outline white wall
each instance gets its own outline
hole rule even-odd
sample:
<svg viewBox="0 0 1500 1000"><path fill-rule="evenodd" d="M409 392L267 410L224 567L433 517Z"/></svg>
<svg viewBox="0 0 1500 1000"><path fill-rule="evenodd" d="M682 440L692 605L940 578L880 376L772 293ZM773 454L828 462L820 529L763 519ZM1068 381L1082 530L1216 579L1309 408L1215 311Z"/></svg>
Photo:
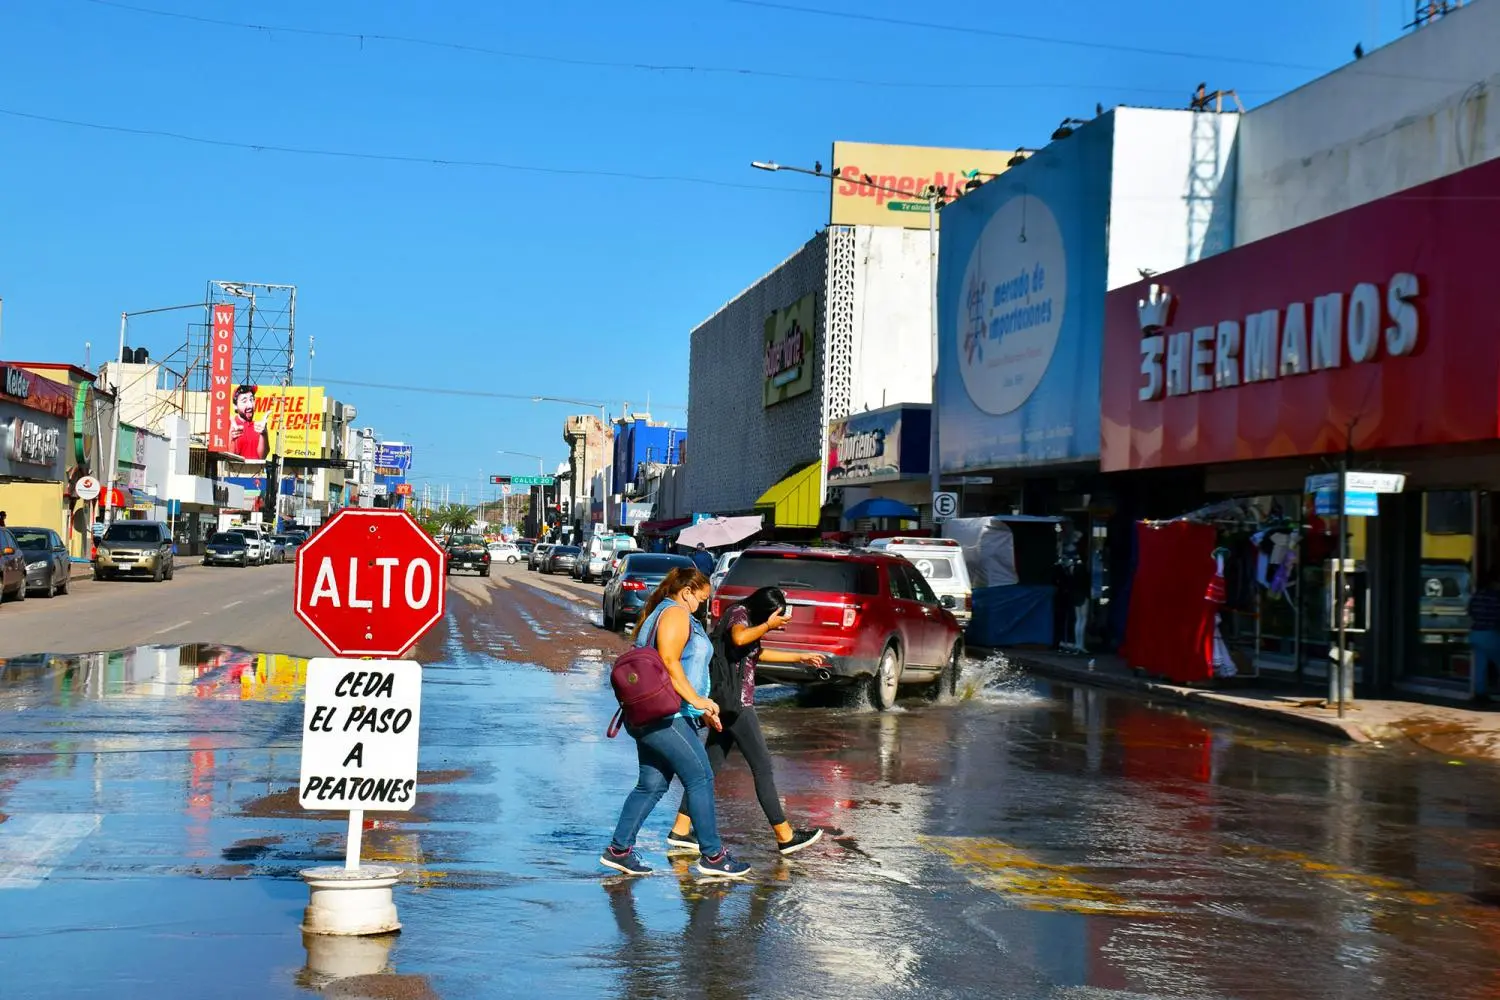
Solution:
<svg viewBox="0 0 1500 1000"><path fill-rule="evenodd" d="M1500 1L1477 0L1469 5L1315 81L1246 114L1240 128L1236 245L1263 238L1486 161L1500 153L1500 116L1489 116L1487 104L1500 76Z"/></svg>
<svg viewBox="0 0 1500 1000"><path fill-rule="evenodd" d="M1114 289L1140 280L1140 268L1163 272L1231 248L1234 231L1235 138L1242 119L1238 114L1120 107L1115 112L1108 252L1107 289Z"/></svg>
<svg viewBox="0 0 1500 1000"><path fill-rule="evenodd" d="M904 402L931 403L931 286L929 270L929 232L921 230L860 226L855 227L855 320L851 382L850 413Z"/></svg>

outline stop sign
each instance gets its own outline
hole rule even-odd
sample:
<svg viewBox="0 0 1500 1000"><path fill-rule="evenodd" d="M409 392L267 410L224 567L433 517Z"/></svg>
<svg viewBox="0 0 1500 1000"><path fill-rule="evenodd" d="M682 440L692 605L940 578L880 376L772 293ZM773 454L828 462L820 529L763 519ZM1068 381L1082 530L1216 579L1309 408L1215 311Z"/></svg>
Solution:
<svg viewBox="0 0 1500 1000"><path fill-rule="evenodd" d="M338 657L399 657L444 615L446 605L445 552L405 511L379 508L343 508L298 549L293 611Z"/></svg>

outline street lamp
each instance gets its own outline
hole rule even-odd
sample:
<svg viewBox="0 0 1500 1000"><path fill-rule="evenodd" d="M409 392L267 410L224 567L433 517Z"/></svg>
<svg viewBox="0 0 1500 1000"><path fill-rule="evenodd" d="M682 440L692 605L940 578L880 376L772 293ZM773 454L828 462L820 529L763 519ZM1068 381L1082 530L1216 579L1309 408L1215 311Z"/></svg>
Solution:
<svg viewBox="0 0 1500 1000"><path fill-rule="evenodd" d="M949 193L944 188L929 184L919 195L927 202L929 242L929 279L930 361L932 372L931 395L932 410L929 457L931 489L934 494L940 491L941 473L938 460L937 373L939 361L938 336L938 300L937 287L938 275L937 212L939 204ZM773 172L788 171L831 180L835 179L833 174L823 172L820 162L815 170L778 164L774 161L752 161L752 168ZM859 178L845 176L837 179L875 190L908 198L917 192L903 191L879 183L865 175Z"/></svg>
<svg viewBox="0 0 1500 1000"><path fill-rule="evenodd" d="M532 403L550 402L599 409L602 434L608 428L606 403L548 396L532 396ZM607 531L609 524L609 474L610 464L606 462L603 466L602 475L603 487L601 520L603 529ZM582 461L582 473L580 477L587 484L587 455L588 437L585 431ZM591 519L591 496L589 502L589 514Z"/></svg>
<svg viewBox="0 0 1500 1000"><path fill-rule="evenodd" d="M115 395L108 464L103 480L105 484L103 511L106 525L112 523L114 518L113 492L116 488L118 443L121 420L120 412L122 403L120 379L116 378L115 383L111 388ZM119 346L115 356L115 365L122 364L126 343L129 317L193 309L207 309L209 304L205 302L132 311L121 311Z"/></svg>
<svg viewBox="0 0 1500 1000"><path fill-rule="evenodd" d="M536 536L539 540L543 533L545 510L545 485L539 481L537 485L537 503L534 518L536 522ZM522 453L510 450L500 449L496 454L532 458L538 461L538 474L539 478L545 477L544 463L545 459L541 456L529 453Z"/></svg>

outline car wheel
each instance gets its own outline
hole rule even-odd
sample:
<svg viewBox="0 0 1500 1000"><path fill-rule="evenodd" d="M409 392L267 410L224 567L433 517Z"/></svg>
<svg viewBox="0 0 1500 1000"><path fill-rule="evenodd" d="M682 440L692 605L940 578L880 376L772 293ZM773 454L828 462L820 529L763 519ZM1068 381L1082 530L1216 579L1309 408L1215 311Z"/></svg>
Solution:
<svg viewBox="0 0 1500 1000"><path fill-rule="evenodd" d="M69 590L70 582L70 577L69 579L65 579L58 585L57 592L60 595L67 595Z"/></svg>
<svg viewBox="0 0 1500 1000"><path fill-rule="evenodd" d="M163 580L163 570L161 564L157 563L152 572L152 581L158 583Z"/></svg>
<svg viewBox="0 0 1500 1000"><path fill-rule="evenodd" d="M514 565L518 561L516 557L507 557L507 564Z"/></svg>
<svg viewBox="0 0 1500 1000"><path fill-rule="evenodd" d="M55 597L58 591L55 576L56 571L54 570L49 575L47 584L42 591L42 596L48 599Z"/></svg>
<svg viewBox="0 0 1500 1000"><path fill-rule="evenodd" d="M24 579L17 589L14 599L17 602L22 602L26 600L27 596L27 590Z"/></svg>
<svg viewBox="0 0 1500 1000"><path fill-rule="evenodd" d="M955 643L949 658L937 680L927 687L926 692L927 699L936 701L945 698L951 698L956 695L957 687L957 680L961 665L963 647L961 643Z"/></svg>
<svg viewBox="0 0 1500 1000"><path fill-rule="evenodd" d="M618 630L618 622L616 616L610 613L607 602L602 609L602 622L605 629L612 632Z"/></svg>
<svg viewBox="0 0 1500 1000"><path fill-rule="evenodd" d="M175 574L175 560L168 562L164 577L168 581L172 580Z"/></svg>
<svg viewBox="0 0 1500 1000"><path fill-rule="evenodd" d="M887 646L881 656L875 675L870 679L869 686L870 701L875 708L881 711L888 711L895 707L899 688L899 682L902 670L902 663L900 654L894 643Z"/></svg>

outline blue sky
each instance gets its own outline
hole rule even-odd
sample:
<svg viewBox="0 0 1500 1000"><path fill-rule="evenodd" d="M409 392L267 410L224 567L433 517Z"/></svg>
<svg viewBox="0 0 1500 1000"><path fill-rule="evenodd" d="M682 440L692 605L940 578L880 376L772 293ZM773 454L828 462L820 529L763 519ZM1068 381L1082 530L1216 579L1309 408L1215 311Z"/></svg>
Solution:
<svg viewBox="0 0 1500 1000"><path fill-rule="evenodd" d="M0 296L5 300L1 358L82 362L88 340L96 363L114 350L119 312L194 301L210 278L297 284L299 332L317 337L316 377L383 434L416 445L416 476L476 481L483 472L534 472L535 461L495 455L502 448L561 459L564 407L416 391L428 387L600 399L684 421L689 330L826 224L828 189L812 179L751 171L750 159L826 164L833 139L998 148L1042 146L1059 120L1117 104L1181 107L1198 82L1238 90L1248 107L1273 97L1395 37L1410 14L1410 0L1332 0L1311 4L1066 1L1045 5L952 5L840 0L551 3L139 0L128 7L94 0L39 0L0 11ZM15 113L231 142L408 157L414 162L255 151L15 117ZM132 339L161 357L183 341L180 317L134 322ZM271 27L224 26L145 12L170 12ZM353 387L339 381L411 384L407 392ZM651 180L609 174L662 175L711 181ZM456 159L539 168L451 165Z"/></svg>

